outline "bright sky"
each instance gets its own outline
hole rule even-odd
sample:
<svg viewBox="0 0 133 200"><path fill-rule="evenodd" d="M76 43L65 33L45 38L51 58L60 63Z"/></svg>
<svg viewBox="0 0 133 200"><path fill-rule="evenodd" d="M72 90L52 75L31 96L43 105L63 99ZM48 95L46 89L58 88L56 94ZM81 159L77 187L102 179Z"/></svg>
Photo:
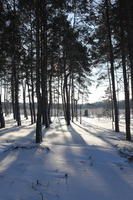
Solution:
<svg viewBox="0 0 133 200"><path fill-rule="evenodd" d="M92 103L96 102L101 101L103 100L103 96L105 96L105 91L109 85L108 80L102 81L102 83L97 87L96 87L98 82L97 81L97 77L99 77L94 74L97 72L97 69L93 69L92 74L93 72L93 77L92 75L94 82L94 84L93 82L91 87L90 85L90 92L91 94L89 96L89 101L87 102ZM122 88L121 86L121 91L119 93L118 98L117 96L118 100L122 100L124 99L124 95L123 86L122 84L124 83L121 84Z"/></svg>
<svg viewBox="0 0 133 200"><path fill-rule="evenodd" d="M101 86L100 85L97 89L96 86L91 86L90 88L90 92L93 93L89 95L89 103L93 103L96 102L101 101L104 99L102 98L105 94L105 92L104 92L106 88L107 87Z"/></svg>

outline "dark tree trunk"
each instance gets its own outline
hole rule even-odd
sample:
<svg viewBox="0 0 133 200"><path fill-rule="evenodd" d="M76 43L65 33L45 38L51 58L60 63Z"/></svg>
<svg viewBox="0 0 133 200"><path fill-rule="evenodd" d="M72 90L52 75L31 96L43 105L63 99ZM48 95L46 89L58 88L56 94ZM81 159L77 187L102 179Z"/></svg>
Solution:
<svg viewBox="0 0 133 200"><path fill-rule="evenodd" d="M42 36L41 34L42 40L42 56L41 73L41 78L42 94L42 109L43 123L47 129L47 127L49 127L48 109L48 100L47 83L47 76L48 78L47 72L48 74L47 69L47 58L48 60L47 55L47 20L46 1L43 1L42 10Z"/></svg>
<svg viewBox="0 0 133 200"><path fill-rule="evenodd" d="M40 0L38 0L36 3L35 7L36 21L36 85L37 101L37 113L36 130L36 143L41 143L42 141L42 131L41 116L42 114L41 109L42 105L40 89L40 39L39 35L40 29Z"/></svg>
<svg viewBox="0 0 133 200"><path fill-rule="evenodd" d="M80 124L82 124L82 105L80 103Z"/></svg>
<svg viewBox="0 0 133 200"><path fill-rule="evenodd" d="M65 110L66 112L66 107L65 102L66 102L65 98L65 94L63 82L63 77L61 75L61 92L62 96L61 94L62 100L62 104L64 115L65 121L66 119L66 113Z"/></svg>
<svg viewBox="0 0 133 200"><path fill-rule="evenodd" d="M31 119L31 124L33 124L33 112L32 108L31 97L30 90L29 83L27 83L28 88L28 92L29 104L30 113Z"/></svg>
<svg viewBox="0 0 133 200"><path fill-rule="evenodd" d="M59 110L60 98L60 90L59 92L60 83L59 74L58 77L58 89L57 87L58 96L57 109L57 117L59 117Z"/></svg>
<svg viewBox="0 0 133 200"><path fill-rule="evenodd" d="M19 103L19 89L18 76L16 70L17 69L13 69L15 70L14 74L15 80L15 109L16 117L17 125L20 126L21 126L20 110ZM14 68L16 68L15 66Z"/></svg>
<svg viewBox="0 0 133 200"><path fill-rule="evenodd" d="M116 95L115 77L114 72L114 58L113 49L112 40L111 29L110 24L109 13L109 9L108 0L105 0L106 12L107 24L106 22L108 34L109 51L110 58L111 72L112 85L113 99L114 109L115 127L115 131L118 132L119 132L119 120L118 105Z"/></svg>
<svg viewBox="0 0 133 200"><path fill-rule="evenodd" d="M74 110L76 121L78 121L78 100L75 99L74 102L74 109L75 111Z"/></svg>
<svg viewBox="0 0 133 200"><path fill-rule="evenodd" d="M36 128L36 143L41 143L42 141L42 127L41 118L42 114L41 107L42 101L41 103L41 99L42 98L38 99L37 111L37 115Z"/></svg>
<svg viewBox="0 0 133 200"><path fill-rule="evenodd" d="M129 87L127 77L126 65L125 50L125 36L123 26L124 28L123 19L124 21L123 17L123 13L122 13L124 8L124 4L122 4L121 0L119 0L119 7L120 15L119 20L120 18L120 31L121 31L120 35L121 41L120 40L121 45L121 49L122 61L123 73L124 85L125 101L125 113L126 129L126 138L129 142L131 140L130 125L130 106L129 91Z"/></svg>
<svg viewBox="0 0 133 200"><path fill-rule="evenodd" d="M125 16L126 16L127 27L128 39L128 43L129 57L130 63L131 79L131 86L132 102L132 115L133 113L133 1L131 0L125 0L124 2L123 0L124 6L124 8L126 8L124 15Z"/></svg>
<svg viewBox="0 0 133 200"><path fill-rule="evenodd" d="M12 72L11 79L11 93L12 107L13 115L13 119L16 120L16 116L15 107L15 98L14 85L14 79L13 74ZM13 70L13 69L12 68L12 70Z"/></svg>
<svg viewBox="0 0 133 200"><path fill-rule="evenodd" d="M70 125L70 99L68 86L68 82L69 72L67 75L65 71L64 70L64 78L63 93L63 97L64 103L63 101L64 105L64 114L67 125Z"/></svg>
<svg viewBox="0 0 133 200"><path fill-rule="evenodd" d="M107 64L108 70L108 74L109 84L109 88L111 99L111 111L112 125L112 129L114 129L114 123L113 125L114 119L114 111L113 104L112 91L111 83L110 70Z"/></svg>
<svg viewBox="0 0 133 200"><path fill-rule="evenodd" d="M66 91L65 89L66 95L66 117L67 125L70 125L70 99L68 85L68 77L66 74L65 87Z"/></svg>
<svg viewBox="0 0 133 200"><path fill-rule="evenodd" d="M73 123L74 115L74 78L73 73L72 71L72 76L71 77L72 81L71 90L71 117Z"/></svg>
<svg viewBox="0 0 133 200"><path fill-rule="evenodd" d="M49 101L48 110L48 114L49 122L52 123L51 119L51 115L52 103L52 74L50 75L49 86Z"/></svg>
<svg viewBox="0 0 133 200"><path fill-rule="evenodd" d="M9 113L9 111L7 99L8 91L8 87L7 86L8 84L5 80L4 91L4 112L6 117Z"/></svg>
<svg viewBox="0 0 133 200"><path fill-rule="evenodd" d="M33 63L32 65L33 59L33 46L32 41L33 37L32 30L32 21L31 24L31 49L30 53L31 59L30 74L31 84L31 90L32 94L31 92L32 105L33 117L33 121L35 124L36 120L36 116L35 107L34 98L35 94L34 89L34 84L33 69Z"/></svg>
<svg viewBox="0 0 133 200"><path fill-rule="evenodd" d="M5 122L3 114L2 105L1 98L1 94L0 97L0 128L4 128L5 126Z"/></svg>
<svg viewBox="0 0 133 200"><path fill-rule="evenodd" d="M37 122L36 121L36 116L35 105L34 98L35 94L34 89L33 76L33 70L31 67L31 98L32 104L33 118L33 123Z"/></svg>
<svg viewBox="0 0 133 200"><path fill-rule="evenodd" d="M13 2L14 11L13 9L14 14L13 27L14 28L13 33L13 38L14 42L13 49L12 64L12 75L13 81L14 97L14 106L15 116L17 123L18 126L21 126L20 110L19 103L19 74L16 62L16 46L15 42L17 42L17 39L15 33L16 35L15 31L16 27L16 4L15 0Z"/></svg>
<svg viewBox="0 0 133 200"><path fill-rule="evenodd" d="M27 120L28 118L26 105L26 85L23 81L22 83L23 93L23 106L24 116Z"/></svg>

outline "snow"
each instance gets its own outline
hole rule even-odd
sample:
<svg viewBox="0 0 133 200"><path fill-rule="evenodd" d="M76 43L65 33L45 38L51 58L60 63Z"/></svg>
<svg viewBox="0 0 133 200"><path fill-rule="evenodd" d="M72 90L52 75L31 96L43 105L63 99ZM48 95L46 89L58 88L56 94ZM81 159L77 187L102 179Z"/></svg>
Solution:
<svg viewBox="0 0 133 200"><path fill-rule="evenodd" d="M63 119L55 119L50 129L43 129L43 141L41 145L35 144L35 125L30 125L29 121L22 120L22 127L17 127L12 119L7 119L7 125L5 129L0 130L0 196L0 200L82 200L114 200L118 199L125 200L133 200L133 164L129 161L127 157L122 155L120 151L132 155L132 143L126 142L124 133L116 133L111 130L109 124L111 125L110 121L103 119L99 120L90 118L83 118L82 125L76 122L67 127Z"/></svg>

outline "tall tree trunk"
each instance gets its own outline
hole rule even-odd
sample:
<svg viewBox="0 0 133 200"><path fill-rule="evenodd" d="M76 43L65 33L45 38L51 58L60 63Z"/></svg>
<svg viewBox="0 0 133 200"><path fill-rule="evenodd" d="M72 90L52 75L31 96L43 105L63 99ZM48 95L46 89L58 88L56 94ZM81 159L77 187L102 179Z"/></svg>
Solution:
<svg viewBox="0 0 133 200"><path fill-rule="evenodd" d="M49 122L52 123L51 119L51 115L52 103L52 73L50 74L49 85L49 99L48 110L48 114Z"/></svg>
<svg viewBox="0 0 133 200"><path fill-rule="evenodd" d="M66 123L67 121L67 125L70 125L70 99L68 85L68 80L69 74L65 74L67 73L65 71L64 78L64 84L63 88L64 98L64 110L65 114L64 112Z"/></svg>
<svg viewBox="0 0 133 200"><path fill-rule="evenodd" d="M78 100L76 98L74 101L74 108L75 112L74 110L76 121L78 121Z"/></svg>
<svg viewBox="0 0 133 200"><path fill-rule="evenodd" d="M30 72L31 86L31 90L32 94L31 92L32 104L33 117L33 121L35 124L36 120L36 115L35 108L34 95L35 95L34 90L34 83L33 79L34 81L33 72L33 63L32 65L33 59L33 46L32 41L33 37L32 30L32 19L31 22L31 48L30 53L31 59Z"/></svg>
<svg viewBox="0 0 133 200"><path fill-rule="evenodd" d="M41 109L42 105L42 99L40 91L40 39L39 35L40 29L40 0L36 1L35 9L36 19L36 85L37 101L37 113L36 130L36 143L41 143L42 141L42 130L41 117L42 113Z"/></svg>
<svg viewBox="0 0 133 200"><path fill-rule="evenodd" d="M42 10L42 17L41 15L42 19L42 56L41 73L41 77L42 93L42 105L43 103L42 107L43 123L44 123L46 128L49 127L48 109L48 102L47 81L47 76L48 78L47 72L48 74L47 69L47 58L48 60L47 55L47 17L46 4L47 6L46 0L43 1Z"/></svg>
<svg viewBox="0 0 133 200"><path fill-rule="evenodd" d="M106 23L108 35L109 51L110 58L111 72L112 85L113 99L114 107L115 123L115 131L118 132L119 132L119 118L118 107L116 95L115 77L114 72L114 58L113 49L112 40L111 29L110 24L109 13L109 9L108 0L105 0L106 11L106 15L107 23Z"/></svg>
<svg viewBox="0 0 133 200"><path fill-rule="evenodd" d="M27 120L28 118L26 105L26 85L24 81L22 81L23 95L23 106L24 116Z"/></svg>
<svg viewBox="0 0 133 200"><path fill-rule="evenodd" d="M5 78L4 92L4 112L6 117L9 113L8 106L7 96L8 94L8 86L7 88L8 84L6 80Z"/></svg>
<svg viewBox="0 0 133 200"><path fill-rule="evenodd" d="M65 102L66 102L65 98L65 94L63 80L63 76L61 76L61 92L62 96L61 94L62 100L62 104L64 115L65 121L66 119L66 106Z"/></svg>
<svg viewBox="0 0 133 200"><path fill-rule="evenodd" d="M34 89L33 74L33 70L31 67L31 96L32 106L33 116L33 120L34 124L36 121L36 117L35 104L34 98L35 94Z"/></svg>
<svg viewBox="0 0 133 200"><path fill-rule="evenodd" d="M18 70L16 64L16 46L15 41L17 41L15 33L16 22L15 18L16 20L16 4L15 0L13 2L14 11L13 9L14 15L13 25L14 29L13 32L13 36L14 44L13 49L12 64L12 74L13 78L14 90L14 99L15 115L16 119L18 127L19 126L21 126L20 110L19 103L19 79Z"/></svg>
<svg viewBox="0 0 133 200"><path fill-rule="evenodd" d="M3 114L2 105L1 98L1 94L0 97L0 128L4 128L5 126L5 122Z"/></svg>
<svg viewBox="0 0 133 200"><path fill-rule="evenodd" d="M33 124L33 112L32 108L31 97L30 90L29 83L27 83L28 88L28 92L29 104L30 113L31 119L31 124Z"/></svg>
<svg viewBox="0 0 133 200"><path fill-rule="evenodd" d="M123 16L123 12L122 14L124 6L121 1L122 0L119 0L119 4L120 18L119 16L120 22L120 31L121 31L120 35L121 41L120 40L121 45L121 49L122 61L123 73L124 85L125 101L125 114L126 130L126 138L129 142L131 140L130 125L130 106L129 91L129 87L127 77L126 65L125 50L125 38L124 31L123 26L124 28L123 19L124 21Z"/></svg>
<svg viewBox="0 0 133 200"><path fill-rule="evenodd" d="M71 80L72 78L71 92L71 115L72 121L73 123L74 115L74 76L72 71Z"/></svg>
<svg viewBox="0 0 133 200"><path fill-rule="evenodd" d="M133 113L133 1L131 0L127 0L123 1L124 5L124 9L125 7L126 9L124 13L123 12L124 16L126 16L127 27L128 39L128 43L129 57L130 63L131 79L131 86L132 102L132 115Z"/></svg>
<svg viewBox="0 0 133 200"><path fill-rule="evenodd" d="M12 69L11 82L11 95L12 107L13 117L14 121L16 118L15 105L15 97L14 84L14 80L13 71L13 67Z"/></svg>
<svg viewBox="0 0 133 200"><path fill-rule="evenodd" d="M63 92L63 101L64 105L63 103L64 109L64 114L67 125L70 125L70 100L69 91L68 82L68 78L70 74L69 72L65 72L67 71L66 66L66 53L64 49L63 54L63 69L64 77Z"/></svg>
<svg viewBox="0 0 133 200"><path fill-rule="evenodd" d="M57 100L58 98L57 105L57 117L59 117L59 110L60 104L59 106L60 102L60 89L59 91L60 86L60 82L59 75L58 76L58 83L57 94L58 92L57 96L58 94Z"/></svg>
<svg viewBox="0 0 133 200"><path fill-rule="evenodd" d="M69 94L68 81L68 75L66 75L65 85L66 99L66 117L67 125L70 125L70 98Z"/></svg>
<svg viewBox="0 0 133 200"><path fill-rule="evenodd" d="M114 123L113 125L114 119L114 111L113 104L112 91L111 83L110 70L107 62L108 72L108 76L109 84L109 88L111 99L111 111L112 125L112 129L114 129Z"/></svg>
<svg viewBox="0 0 133 200"><path fill-rule="evenodd" d="M16 71L14 72L15 78L15 109L16 117L17 125L20 126L21 126L20 110L19 101L19 86L18 79L19 79L15 68L14 70Z"/></svg>

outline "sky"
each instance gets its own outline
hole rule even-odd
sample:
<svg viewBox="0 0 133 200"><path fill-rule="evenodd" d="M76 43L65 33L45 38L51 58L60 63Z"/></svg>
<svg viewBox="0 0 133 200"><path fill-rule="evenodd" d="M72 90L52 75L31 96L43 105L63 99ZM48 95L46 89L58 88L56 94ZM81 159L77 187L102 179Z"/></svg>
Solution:
<svg viewBox="0 0 133 200"><path fill-rule="evenodd" d="M92 82L92 84L89 88L89 93L90 91L89 98L88 102L90 103L94 103L99 101L103 101L105 99L103 98L105 95L105 91L109 85L109 84L108 80L106 80L102 81L100 85L97 87L98 80L97 82L98 75L96 75L97 71L98 71L97 69L93 69L92 72L93 76L92 77L94 82ZM118 86L120 87L119 95L117 95L118 100L124 100L124 94L123 87L123 83L120 83L122 84ZM117 83L116 86L117 88Z"/></svg>

